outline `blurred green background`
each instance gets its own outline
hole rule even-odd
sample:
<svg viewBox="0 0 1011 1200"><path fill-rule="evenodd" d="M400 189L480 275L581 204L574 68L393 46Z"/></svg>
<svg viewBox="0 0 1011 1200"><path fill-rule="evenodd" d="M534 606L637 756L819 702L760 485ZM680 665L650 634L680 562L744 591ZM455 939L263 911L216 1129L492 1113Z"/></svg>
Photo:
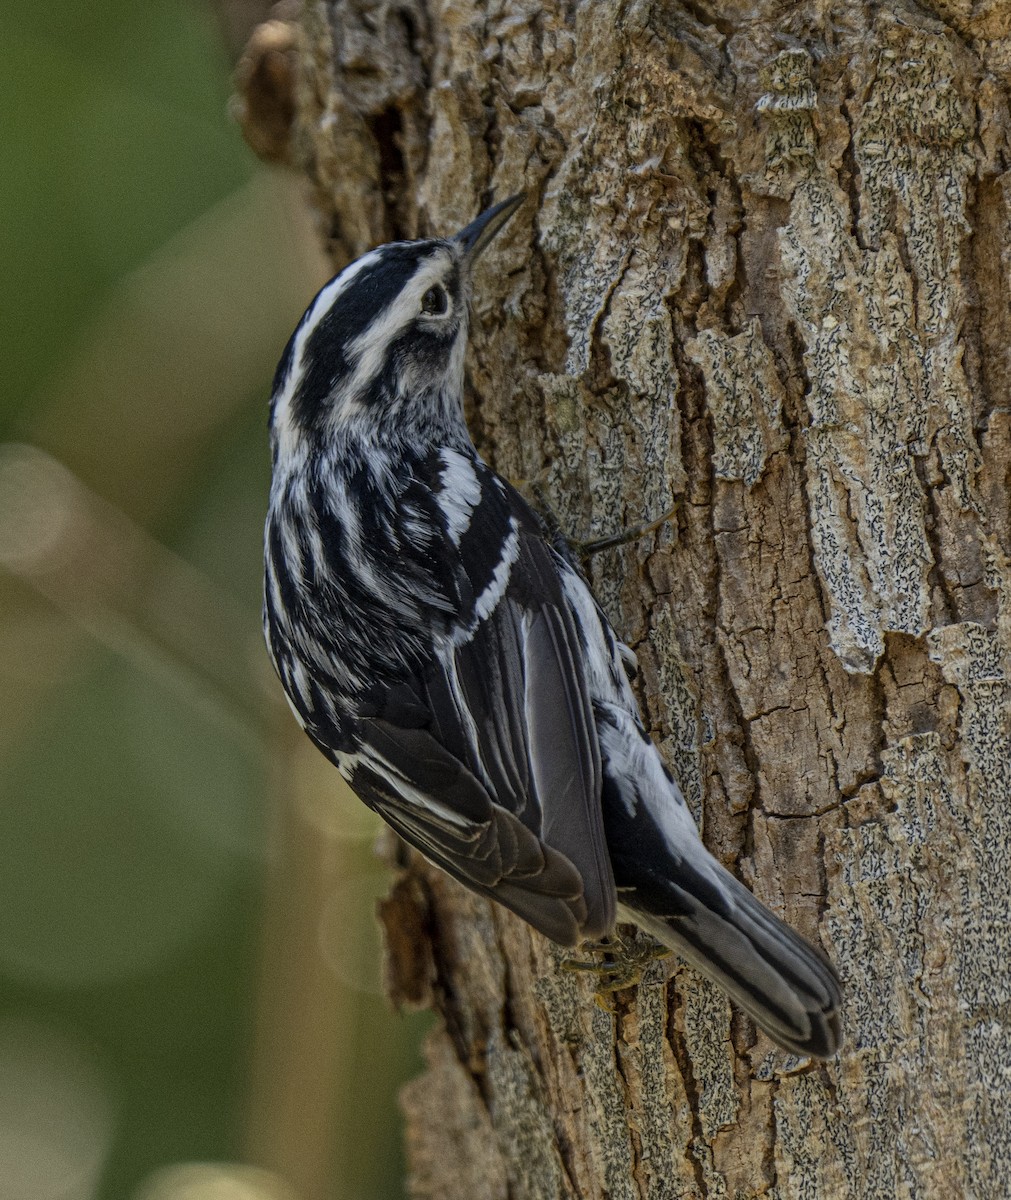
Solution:
<svg viewBox="0 0 1011 1200"><path fill-rule="evenodd" d="M260 643L260 541L268 478L266 397L275 361L304 306L326 275L299 181L258 165L227 114L232 63L263 3L222 10L186 0L5 2L0 15L0 101L5 129L0 177L3 361L0 443L0 1194L6 1200L367 1200L404 1194L396 1086L420 1068L417 1043L426 1019L394 1016L380 996L375 901L388 880L372 851L378 828L292 725Z"/></svg>

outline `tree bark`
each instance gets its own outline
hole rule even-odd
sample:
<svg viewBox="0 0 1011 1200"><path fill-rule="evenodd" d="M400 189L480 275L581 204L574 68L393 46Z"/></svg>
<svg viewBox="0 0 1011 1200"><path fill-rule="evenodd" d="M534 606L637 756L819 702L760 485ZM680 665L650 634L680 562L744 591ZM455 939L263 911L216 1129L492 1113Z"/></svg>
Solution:
<svg viewBox="0 0 1011 1200"><path fill-rule="evenodd" d="M414 859L385 908L392 998L435 1005L444 1021L427 1043L428 1073L404 1091L413 1197L468 1200L561 1197L998 1197L1011 1177L1011 1099L1007 913L1011 910L1011 417L1011 175L1008 171L1011 7L954 0L832 6L826 0L537 4L527 0L305 0L289 156L309 177L336 266L383 240L454 231L487 202L525 188L531 199L487 253L475 295L469 368L471 426L483 455L511 479L539 478L565 529L598 537L678 509L661 530L593 561L592 582L602 606L640 658L640 695L652 729L701 821L707 845L781 915L831 954L845 984L845 1049L827 1065L796 1061L776 1049L688 967L657 964L607 1012L551 944Z"/></svg>

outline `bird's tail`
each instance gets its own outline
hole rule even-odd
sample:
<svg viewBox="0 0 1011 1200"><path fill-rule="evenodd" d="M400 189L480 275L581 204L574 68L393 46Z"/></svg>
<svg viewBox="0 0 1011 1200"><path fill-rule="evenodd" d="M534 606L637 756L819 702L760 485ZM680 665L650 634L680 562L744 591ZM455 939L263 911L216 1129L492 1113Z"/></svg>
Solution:
<svg viewBox="0 0 1011 1200"><path fill-rule="evenodd" d="M837 975L825 957L763 905L698 844L699 855L681 859L675 878L641 874L641 862L635 887L619 891L620 898L633 920L718 984L777 1044L796 1054L827 1058L838 1050L841 1035L839 1013L841 994Z"/></svg>

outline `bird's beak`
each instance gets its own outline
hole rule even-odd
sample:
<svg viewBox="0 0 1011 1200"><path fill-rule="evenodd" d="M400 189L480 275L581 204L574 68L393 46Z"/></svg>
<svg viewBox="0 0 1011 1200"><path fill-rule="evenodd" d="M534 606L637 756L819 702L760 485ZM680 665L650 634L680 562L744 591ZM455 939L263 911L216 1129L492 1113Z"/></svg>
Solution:
<svg viewBox="0 0 1011 1200"><path fill-rule="evenodd" d="M482 252L522 203L526 197L525 193L520 193L487 209L468 225L454 236L453 240L463 249L466 266L471 267Z"/></svg>

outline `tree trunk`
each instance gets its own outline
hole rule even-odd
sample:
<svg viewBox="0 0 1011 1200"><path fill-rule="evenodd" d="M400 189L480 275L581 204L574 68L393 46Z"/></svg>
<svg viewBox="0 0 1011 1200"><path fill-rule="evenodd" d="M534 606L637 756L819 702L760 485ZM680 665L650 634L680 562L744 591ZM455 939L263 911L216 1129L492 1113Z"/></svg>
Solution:
<svg viewBox="0 0 1011 1200"><path fill-rule="evenodd" d="M434 1005L444 1020L427 1044L428 1074L405 1089L412 1196L444 1200L671 1197L999 1197L1011 1176L1011 1100L1007 913L1011 910L1011 566L1009 388L1011 377L1011 175L1008 171L1011 8L1000 3L638 2L305 0L288 158L310 175L336 266L383 240L454 231L489 199L525 189L531 198L491 248L478 276L469 359L471 426L481 451L507 478L538 479L567 531L600 537L678 508L661 530L593 560L593 589L620 633L639 654L639 691L651 727L699 817L707 845L783 917L830 953L845 983L845 1049L825 1066L780 1053L690 968L658 962L607 1011L557 948L415 859L385 908L393 999Z"/></svg>

